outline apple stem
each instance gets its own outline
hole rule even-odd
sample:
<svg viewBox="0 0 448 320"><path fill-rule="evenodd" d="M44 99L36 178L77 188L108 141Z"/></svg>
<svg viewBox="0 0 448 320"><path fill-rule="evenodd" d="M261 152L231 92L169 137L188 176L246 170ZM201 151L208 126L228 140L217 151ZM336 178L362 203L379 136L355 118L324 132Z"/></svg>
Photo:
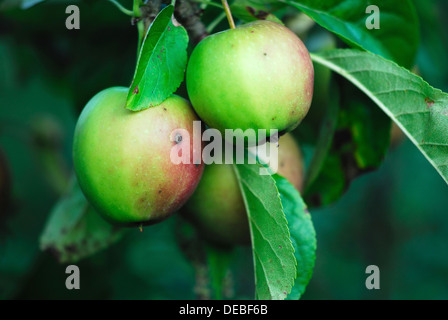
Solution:
<svg viewBox="0 0 448 320"><path fill-rule="evenodd" d="M113 4L123 13L129 16L134 16L134 12L125 8L125 7L121 5L118 1L114 0L108 0Z"/></svg>
<svg viewBox="0 0 448 320"><path fill-rule="evenodd" d="M229 25L231 29L235 29L235 24L231 13L230 6L228 4L227 0L222 0L222 5L223 3L224 8L229 24Z"/></svg>
<svg viewBox="0 0 448 320"><path fill-rule="evenodd" d="M141 18L141 14L140 7L141 1L139 0L134 0L133 3L133 7L134 19L136 19L137 26L138 32L138 38L137 55L137 59L139 56L141 47L145 34L145 32L144 19Z"/></svg>

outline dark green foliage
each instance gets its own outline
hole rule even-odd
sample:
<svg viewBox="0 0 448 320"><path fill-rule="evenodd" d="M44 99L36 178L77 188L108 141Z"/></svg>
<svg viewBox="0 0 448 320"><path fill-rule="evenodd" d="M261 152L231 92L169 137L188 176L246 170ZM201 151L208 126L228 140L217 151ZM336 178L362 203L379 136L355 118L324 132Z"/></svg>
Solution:
<svg viewBox="0 0 448 320"><path fill-rule="evenodd" d="M0 152L4 155L9 180L7 206L0 206L0 299L192 299L196 298L353 299L447 299L448 260L445 252L448 239L447 200L448 122L448 73L447 3L443 0L384 1L379 3L382 17L380 30L366 30L365 25L367 0L258 0L230 1L237 23L259 19L284 19L303 12L316 22L306 33L303 40L312 50L316 70L322 68L315 82L319 84L309 115L295 131L306 159L306 186L304 198L282 178L257 175L258 165L236 167L252 228L252 248L225 249L209 247L196 238L194 230L177 216L143 230L129 229L126 237L93 213L79 190L67 190L72 165L71 154L74 124L81 109L92 95L107 87L125 85L133 92L137 84L151 83L147 88L139 86L147 99L128 104L134 111L158 104L179 87L177 93L186 97L183 79L188 37L185 31L201 30L182 17L186 27L174 27L169 6L155 23L140 57L137 52L137 33L129 18L107 1L77 1L82 16L80 30L66 30L65 9L70 1L6 0L0 3ZM65 264L59 264L49 251L53 252L65 263L75 263L82 269L83 291L68 291L65 287ZM381 291L367 291L364 285L366 265L377 264L381 270ZM391 120L398 124L409 138L393 150L388 146ZM195 20L207 25L223 12L220 8L201 5L204 13L194 12ZM153 50L162 50L167 42L174 49L159 59ZM165 80L158 88L151 82L157 74ZM215 32L228 28L224 20L216 24ZM171 39L163 33L172 27L178 31ZM325 51L328 38L338 49ZM122 5L132 9L132 0L122 0ZM164 6L171 1L153 1ZM174 63L169 70L167 60Z"/></svg>

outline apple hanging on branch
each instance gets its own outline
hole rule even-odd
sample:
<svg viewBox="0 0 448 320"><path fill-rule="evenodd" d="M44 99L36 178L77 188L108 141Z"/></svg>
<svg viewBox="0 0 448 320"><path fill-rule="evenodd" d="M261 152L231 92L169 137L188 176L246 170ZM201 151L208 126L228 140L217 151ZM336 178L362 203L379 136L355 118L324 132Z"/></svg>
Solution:
<svg viewBox="0 0 448 320"><path fill-rule="evenodd" d="M190 143L191 157L193 157L194 147L192 139L182 139L181 132L186 129L193 136L193 121L198 120L189 103L181 97L173 95L158 106L137 112L129 111L125 106L128 88L114 87L102 91L92 98L81 113L75 131L73 151L75 171L81 188L86 197L95 209L109 221L128 226L156 223L168 217L185 203L196 188L203 171L203 164L194 164L192 158L188 164L183 163L176 165L170 160L170 153L175 144Z"/></svg>
<svg viewBox="0 0 448 320"><path fill-rule="evenodd" d="M205 167L203 176L196 190L181 211L184 217L195 225L201 236L209 241L219 245L245 245L250 244L250 234L246 211L236 174L231 164L212 164ZM286 178L297 190L301 191L303 182L303 171L304 165L302 155L298 145L291 134L286 134L279 139L278 146L278 173Z"/></svg>
<svg viewBox="0 0 448 320"><path fill-rule="evenodd" d="M208 36L196 46L190 58L187 69L187 88L189 97L194 108L201 119L211 127L219 129L223 134L225 129L253 129L258 132L258 129L266 129L268 137L273 134L269 129L277 129L281 134L293 130L307 114L312 101L314 76L313 65L308 51L302 41L289 29L277 23L268 21L257 21ZM259 144L264 143L267 137L256 137Z"/></svg>

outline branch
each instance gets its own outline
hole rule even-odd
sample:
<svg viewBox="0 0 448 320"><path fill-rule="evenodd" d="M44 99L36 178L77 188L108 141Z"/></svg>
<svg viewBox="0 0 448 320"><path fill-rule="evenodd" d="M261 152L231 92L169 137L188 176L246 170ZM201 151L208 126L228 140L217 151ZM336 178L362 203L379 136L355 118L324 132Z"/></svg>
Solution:
<svg viewBox="0 0 448 320"><path fill-rule="evenodd" d="M208 35L208 33L205 26L200 19L200 17L203 11L199 6L198 2L191 0L178 0L175 9L175 16L178 21L185 27L189 35L193 45L195 45Z"/></svg>

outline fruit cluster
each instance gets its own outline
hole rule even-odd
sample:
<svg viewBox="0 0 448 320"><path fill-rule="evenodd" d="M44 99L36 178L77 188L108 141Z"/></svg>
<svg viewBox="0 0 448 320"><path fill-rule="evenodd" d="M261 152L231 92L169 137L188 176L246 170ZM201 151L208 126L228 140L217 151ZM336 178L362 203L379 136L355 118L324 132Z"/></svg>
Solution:
<svg viewBox="0 0 448 320"><path fill-rule="evenodd" d="M249 243L249 230L243 200L231 165L210 164L204 169L204 163L196 164L192 160L188 163L174 164L169 157L174 145L190 144L191 158L196 150L192 139L182 139L183 131L193 135L193 121L202 120L207 126L223 131L227 129L255 129L265 129L271 136L273 128L283 135L279 141L279 173L287 178L299 191L302 183L302 161L300 151L291 135L285 134L297 126L307 114L312 99L314 78L313 67L308 51L300 39L286 27L270 21L258 21L209 36L198 44L191 55L186 76L188 94L192 105L186 100L174 94L158 106L135 112L125 109L128 88L118 87L106 89L92 98L81 113L76 127L73 147L75 171L81 188L94 208L109 221L128 226L157 223L181 208L187 218L192 221L208 240L224 244ZM259 144L265 142L262 137L256 137Z"/></svg>

